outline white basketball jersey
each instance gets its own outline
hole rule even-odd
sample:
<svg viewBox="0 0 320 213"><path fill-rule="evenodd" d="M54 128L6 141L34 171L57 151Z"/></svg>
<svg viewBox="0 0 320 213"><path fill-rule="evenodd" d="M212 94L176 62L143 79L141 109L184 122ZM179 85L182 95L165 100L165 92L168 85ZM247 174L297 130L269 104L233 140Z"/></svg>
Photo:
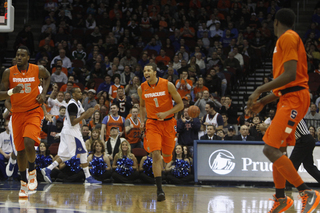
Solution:
<svg viewBox="0 0 320 213"><path fill-rule="evenodd" d="M78 109L77 118L81 116L81 114L85 112L80 101L77 102L73 99L71 99L68 104L67 107L67 108L64 121L63 128L61 132L61 133L65 134L72 135L80 137L81 135L81 131L80 124L78 123L72 127L70 117L68 110L68 106L71 104L75 104L76 105Z"/></svg>
<svg viewBox="0 0 320 213"><path fill-rule="evenodd" d="M217 128L218 127L217 118L219 114L220 113L216 113L214 117L211 119L209 118L209 114L206 115L206 117L205 122L209 123L213 125Z"/></svg>

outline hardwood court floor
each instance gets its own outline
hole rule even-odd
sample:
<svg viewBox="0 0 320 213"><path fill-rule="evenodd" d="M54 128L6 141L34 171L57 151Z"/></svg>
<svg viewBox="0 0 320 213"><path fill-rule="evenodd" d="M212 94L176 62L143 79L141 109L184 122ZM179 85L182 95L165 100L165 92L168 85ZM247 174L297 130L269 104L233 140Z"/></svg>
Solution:
<svg viewBox="0 0 320 213"><path fill-rule="evenodd" d="M162 202L156 202L155 186L145 185L135 185L115 184L96 186L85 186L82 184L53 184L51 185L39 184L37 192L29 196L29 201L25 201L19 202L18 196L19 182L3 182L0 186L0 213L19 213L23 212L28 213L74 213L87 212L94 213L98 212L115 213L122 213L126 212L133 213L156 212L163 213L268 213L274 201L269 200L274 192L273 188L250 188L228 187L194 186L173 186L165 185L166 201ZM294 191L291 193L286 193L294 199L294 205L286 213L300 212L302 207L301 201L298 198L298 193ZM320 206L313 212L320 213Z"/></svg>

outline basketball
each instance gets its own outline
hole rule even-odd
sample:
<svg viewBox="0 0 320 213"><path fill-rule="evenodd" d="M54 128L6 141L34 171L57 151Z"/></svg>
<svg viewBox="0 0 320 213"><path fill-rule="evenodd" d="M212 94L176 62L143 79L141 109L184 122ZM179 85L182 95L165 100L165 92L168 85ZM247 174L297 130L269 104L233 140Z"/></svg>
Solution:
<svg viewBox="0 0 320 213"><path fill-rule="evenodd" d="M194 105L193 105L189 107L188 112L189 116L193 118L195 118L199 117L200 111L199 107Z"/></svg>

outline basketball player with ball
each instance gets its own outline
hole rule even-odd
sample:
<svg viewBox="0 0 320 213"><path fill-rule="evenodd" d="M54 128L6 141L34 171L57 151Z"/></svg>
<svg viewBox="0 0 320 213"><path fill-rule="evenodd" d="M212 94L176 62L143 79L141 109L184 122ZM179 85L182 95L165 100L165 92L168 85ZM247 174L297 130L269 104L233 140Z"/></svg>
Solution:
<svg viewBox="0 0 320 213"><path fill-rule="evenodd" d="M145 126L145 134L144 147L146 151L152 154L153 163L152 167L157 187L157 201L161 201L165 200L165 194L162 188L162 164L161 151L164 162L169 163L172 159L172 154L175 146L176 130L176 121L174 117L174 113L181 111L184 106L181 97L172 83L165 79L156 76L157 70L156 64L147 64L144 68L143 73L146 80L138 89L138 93L140 98L140 107L141 129L144 130L144 125L146 116L147 114L147 118ZM177 105L173 106L172 99L173 99Z"/></svg>

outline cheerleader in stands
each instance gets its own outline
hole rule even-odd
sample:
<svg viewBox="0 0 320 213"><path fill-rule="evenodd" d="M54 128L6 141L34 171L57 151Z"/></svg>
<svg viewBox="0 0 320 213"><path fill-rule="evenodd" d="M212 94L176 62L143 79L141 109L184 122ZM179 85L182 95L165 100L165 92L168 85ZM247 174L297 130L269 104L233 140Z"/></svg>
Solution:
<svg viewBox="0 0 320 213"><path fill-rule="evenodd" d="M54 178L56 182L65 182L69 183L72 182L83 183L85 178L84 172L83 171L80 165L80 154L73 156L72 158L66 161L59 164L59 169L56 169L57 167L51 171L51 178L53 182Z"/></svg>
<svg viewBox="0 0 320 213"><path fill-rule="evenodd" d="M88 157L89 167L91 175L97 180L102 181L107 180L105 179L110 179L111 175L111 166L110 161L108 157L105 152L105 147L103 142L99 140L95 142L94 142L91 150L92 152Z"/></svg>
<svg viewBox="0 0 320 213"><path fill-rule="evenodd" d="M38 154L36 156L35 165L37 172L37 181L40 182L45 182L42 175L40 170L43 168L45 168L51 164L52 162L53 157L50 153L46 144L47 143L41 142L39 146Z"/></svg>
<svg viewBox="0 0 320 213"><path fill-rule="evenodd" d="M190 160L189 159L185 157L183 149L181 145L177 145L173 154L173 156L172 161L167 164L166 167L166 172L168 172L167 177L167 181L168 183L177 184L187 184L193 181L194 178L191 172Z"/></svg>
<svg viewBox="0 0 320 213"><path fill-rule="evenodd" d="M131 147L128 141L124 140L125 141L122 141L119 147L119 152L115 155L112 166L113 170L112 176L114 180L114 182L127 183L131 183L138 178L139 174L137 170L138 169L138 165L136 157L131 152Z"/></svg>
<svg viewBox="0 0 320 213"><path fill-rule="evenodd" d="M100 129L96 129L96 128L92 130L90 139L86 140L85 142L86 148L89 154L90 152L91 154L91 150L93 143L100 140Z"/></svg>

